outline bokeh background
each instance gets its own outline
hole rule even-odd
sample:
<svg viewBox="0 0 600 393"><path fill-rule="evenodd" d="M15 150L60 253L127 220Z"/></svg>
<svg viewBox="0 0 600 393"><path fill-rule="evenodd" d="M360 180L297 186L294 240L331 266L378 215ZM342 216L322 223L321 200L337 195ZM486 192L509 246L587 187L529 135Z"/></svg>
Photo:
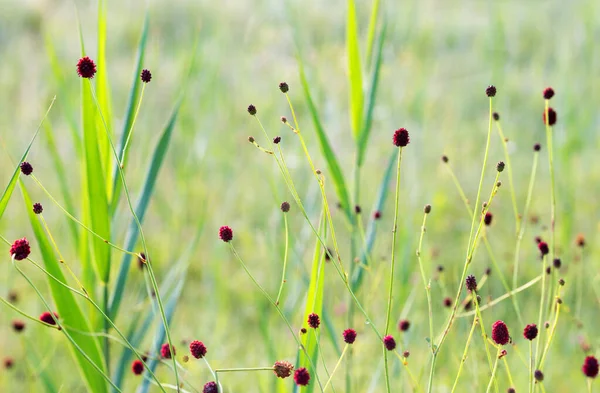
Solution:
<svg viewBox="0 0 600 393"><path fill-rule="evenodd" d="M287 162L314 222L318 221L319 193L296 137L278 118L291 115L277 83L287 81L300 124L317 167L326 168L299 83L296 42L302 47L306 70L321 117L349 183L355 151L349 123L344 1L293 0L233 1L108 1L107 59L116 134L120 134L145 10L149 8L149 40L144 67L153 71L138 118L127 176L134 200L138 196L150 153L179 95L187 89L173 138L144 227L159 281L186 249L201 221L205 225L172 326L176 342L200 338L207 344L214 367L266 367L279 358L295 360L295 346L282 323L217 237L219 225L233 226L239 252L267 290L276 291L280 276L283 241L280 203L290 197L273 161L246 141L251 134L261 143L262 132L245 107L254 103L270 136L281 135ZM543 144L531 215L539 220L529 228L523 244L524 283L539 273L534 236L549 236L549 185L541 90L550 84L557 93L551 104L559 114L554 132L558 207L557 244L569 285L565 290L566 308L547 368L546 391L583 391L581 339L597 347L597 197L600 192L597 164L600 88L599 70L600 3L593 1L427 1L383 2L381 11L389 26L372 134L362 177L361 202L366 220L392 150L391 135L399 127L409 128L411 140L404 158L401 191L401 242L395 317L409 317L412 329L400 338L402 348L411 349L411 369L417 376L428 363L426 305L415 257L423 204L433 204L425 245L426 262L432 277L437 332L447 316L441 300L455 290L461 271L470 219L439 157L446 153L469 198L475 198L489 117L485 87L492 83L499 89L494 103L509 143L519 206L524 204L535 142ZM74 68L80 53L77 14L88 53L93 58L96 48L96 3L86 1L0 0L0 184L7 184L13 168L54 95L58 97L49 119L75 197L79 191L80 163L73 147L68 117L79 123L79 81ZM23 339L32 343L43 360L37 367L51 369L65 392L83 392L63 337L55 339L43 327L33 326L18 338L9 325L15 313L5 306L0 313L0 356L15 358L15 367L0 374L1 392L35 391L35 373L23 362ZM308 226L294 205L290 217L293 249L284 309L298 327L303 319L303 299L314 243ZM390 197L385 206L363 297L376 323L383 323L393 205ZM506 274L510 273L514 243L514 221L508 188L502 188L494 205L495 223L487 235ZM354 350L365 365L354 370L357 391L382 391L379 347L369 329L357 318L360 345ZM77 253L69 238L67 218L49 202L32 181L27 183L31 193L47 206L44 214L65 254L77 272ZM6 253L0 279L0 293L18 292L18 306L36 316L44 307L12 269ZM42 133L29 154L38 178L60 200L60 189L48 149L48 138ZM0 222L0 233L9 239L32 235L18 191ZM461 320L447 349L449 366L439 366L439 392L452 383L470 320ZM325 302L337 330L343 329L348 298L332 269ZM230 374L223 380L233 391L272 392L272 374ZM485 381L475 364L485 358L479 336L462 383L480 392ZM134 262L125 307L135 307L143 278ZM363 53L371 1L356 2ZM499 138L494 130L486 186L491 184L495 162L504 158ZM185 365L198 389L210 376L199 362ZM569 310L578 287L583 291L584 309L581 322ZM508 302L486 315L487 321L515 318ZM521 294L533 321L537 319L537 289ZM64 78L61 92L49 60L49 42L54 49ZM585 267L578 261L573 239L579 233L586 234ZM124 203L122 219L116 222L114 237L121 244L130 219ZM471 271L479 277L491 265L482 248ZM493 271L484 295L498 297L504 292ZM349 235L337 211L343 259ZM45 291L45 278L31 269L31 277ZM513 372L522 386L526 383L515 358ZM197 44L196 60L189 78L186 71ZM331 367L336 363L332 348L324 343ZM410 387L407 376L396 376L399 386ZM129 323L126 312L115 321L125 328ZM133 376L124 391L135 391ZM515 324L513 337L520 337L522 328ZM442 276L435 274L437 264L445 267ZM521 338L521 356L528 351ZM329 186L330 201L335 202L335 194ZM396 375L405 371L396 363Z"/></svg>

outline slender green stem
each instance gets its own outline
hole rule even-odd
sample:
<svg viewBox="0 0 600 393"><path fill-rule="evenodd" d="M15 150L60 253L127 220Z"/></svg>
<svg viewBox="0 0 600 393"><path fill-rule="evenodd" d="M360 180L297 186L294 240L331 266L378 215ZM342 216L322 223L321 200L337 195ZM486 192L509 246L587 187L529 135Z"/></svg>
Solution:
<svg viewBox="0 0 600 393"><path fill-rule="evenodd" d="M328 380L331 380L331 375L328 370L322 349L320 343L320 336L321 335L317 334L317 329L311 329L313 330L316 343L318 352L319 352L324 369ZM331 383L332 391L335 393L335 389L333 385ZM323 388L323 392L324 390L326 388Z"/></svg>
<svg viewBox="0 0 600 393"><path fill-rule="evenodd" d="M433 345L433 317L431 295L431 287L430 282L427 281L422 259L422 247L424 235L426 231L426 221L429 213L424 213L424 214L418 246L417 253L417 257L420 269L424 287L426 292L427 300L428 304L429 324L429 334L430 342L432 353L434 352Z"/></svg>
<svg viewBox="0 0 600 393"><path fill-rule="evenodd" d="M588 393L592 393L592 382L593 382L592 378L585 378L587 379L587 383Z"/></svg>
<svg viewBox="0 0 600 393"><path fill-rule="evenodd" d="M540 303L538 321L538 326L541 331L542 327L544 311L545 290L546 272L546 263L547 257L545 254L542 259L542 269L541 273L542 285L541 290ZM536 358L540 359L539 358L539 354L541 338L536 343Z"/></svg>
<svg viewBox="0 0 600 393"><path fill-rule="evenodd" d="M273 371L273 367L272 366L270 367L260 367L240 368L230 368L214 369L215 373L236 372L241 372L262 371Z"/></svg>
<svg viewBox="0 0 600 393"><path fill-rule="evenodd" d="M581 312L582 310L582 306L584 283L584 250L582 247L578 254L579 264L577 275L578 274L577 280L578 282L576 288L575 316L579 322L582 316Z"/></svg>
<svg viewBox="0 0 600 393"><path fill-rule="evenodd" d="M493 381L495 381L495 375L497 370L501 349L500 345L497 350L497 354L493 369L489 384L488 385L486 391L486 393L487 393L490 391Z"/></svg>
<svg viewBox="0 0 600 393"><path fill-rule="evenodd" d="M350 344L346 344L339 359L334 368L331 374L324 387L323 392L325 392L330 384L332 380L333 376L339 367L345 355L346 354Z"/></svg>
<svg viewBox="0 0 600 393"><path fill-rule="evenodd" d="M485 325L481 312L478 299L476 294L474 292L473 297L473 302L475 305L476 314L478 318L484 344L489 366L491 370L494 366L492 366L492 360L488 345L488 337L486 332ZM494 380L495 390L498 391L497 381ZM497 364L497 359L496 362Z"/></svg>
<svg viewBox="0 0 600 393"><path fill-rule="evenodd" d="M528 376L529 384L529 393L533 393L534 389L534 382L533 369L535 360L533 350L533 344L532 340L529 340L529 351L530 355L529 368L529 378ZM541 339L541 336L540 338L537 339Z"/></svg>
<svg viewBox="0 0 600 393"><path fill-rule="evenodd" d="M96 96L95 90L91 81L88 80L90 89L99 114L103 124L105 133L110 143L112 152L116 161L117 167L130 211L138 228L139 234L147 261L146 264L151 282L155 293L157 302L161 316L169 347L174 348L168 323L158 284L154 273L141 223L137 215L133 206L123 170L111 136ZM177 368L175 356L172 356L173 366L176 382L179 392L179 376Z"/></svg>
<svg viewBox="0 0 600 393"><path fill-rule="evenodd" d="M276 304L279 305L284 284L286 281L285 276L286 278L286 271L288 258L289 240L289 231L288 224L287 215L288 214L284 213L285 236L285 244L284 257L281 281L276 300Z"/></svg>
<svg viewBox="0 0 600 393"><path fill-rule="evenodd" d="M474 331L478 322L478 317L474 316L472 324L465 346L457 374L452 388L451 393L454 393L458 384L459 379L465 362L466 362L468 351Z"/></svg>
<svg viewBox="0 0 600 393"><path fill-rule="evenodd" d="M534 151L534 156L528 189L525 206L518 236L516 242L514 257L513 282L513 289L517 288L518 284L519 267L520 257L520 248L522 240L524 236L529 210L531 203L539 158L539 152Z"/></svg>
<svg viewBox="0 0 600 393"><path fill-rule="evenodd" d="M555 334L561 309L562 301L559 301L560 297L561 287L563 286L559 285L557 290L556 301L556 311L554 315L554 319L551 330L544 349L542 355L538 368L542 370L547 355L548 353L554 337L555 337Z"/></svg>
<svg viewBox="0 0 600 393"><path fill-rule="evenodd" d="M395 209L392 233L392 244L389 281L388 300L384 333L384 335L388 336L390 322L393 296L393 289L395 269L395 253L397 233L400 185L401 171L402 153L403 149L401 146L398 153L397 166L396 191L395 192ZM388 360L388 352L385 347L383 348L384 354L384 362L385 370L386 388L388 393L391 392L389 377Z"/></svg>
<svg viewBox="0 0 600 393"><path fill-rule="evenodd" d="M104 337L103 344L103 351L105 358L107 374L111 375L110 374L110 341L108 337ZM107 283L102 283L104 288L103 295L103 314L109 313L110 297ZM109 334L110 324L106 317L104 320L104 332L107 336Z"/></svg>
<svg viewBox="0 0 600 393"><path fill-rule="evenodd" d="M515 220L516 229L515 233L518 234L520 229L520 224L522 219L519 215L517 206L515 189L513 179L512 169L512 165L510 161L510 156L508 150L508 146L507 142L508 140L505 136L500 125L500 121L496 121L496 125L503 147L506 164L508 175L511 198Z"/></svg>
<svg viewBox="0 0 600 393"><path fill-rule="evenodd" d="M122 168L125 166L126 156L127 150L128 152L129 143L132 137L134 125L135 125L143 99L144 95L145 88L148 83L143 83L142 89L138 103L128 134L127 138L123 147L122 154L120 161L120 164Z"/></svg>
<svg viewBox="0 0 600 393"><path fill-rule="evenodd" d="M318 376L317 369L313 362L311 358L308 354L305 348L299 340L290 323L281 310L265 289L260 285L256 279L251 273L233 245L232 242L227 242L233 254L240 263L247 274L253 282L259 289L270 303L274 306L277 311L286 324L290 332L294 338L297 344L305 354L307 359L309 362L314 374L321 391L323 393L323 387Z"/></svg>
<svg viewBox="0 0 600 393"><path fill-rule="evenodd" d="M548 155L549 169L551 185L550 195L551 209L551 221L550 252L549 260L553 262L555 254L555 236L556 214L556 202L555 181L555 177L553 153L553 147L552 128L549 123L549 117L547 114L546 119L546 130ZM549 100L545 100L545 113L548 114L549 106Z"/></svg>

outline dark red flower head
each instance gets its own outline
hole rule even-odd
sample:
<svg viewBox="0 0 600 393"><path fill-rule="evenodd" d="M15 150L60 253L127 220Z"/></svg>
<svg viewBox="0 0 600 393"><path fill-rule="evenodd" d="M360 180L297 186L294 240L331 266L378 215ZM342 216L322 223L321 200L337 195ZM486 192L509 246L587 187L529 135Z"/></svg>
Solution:
<svg viewBox="0 0 600 393"><path fill-rule="evenodd" d="M285 82L281 82L279 85L279 90L280 88L281 92L286 93L289 91L289 87L287 83Z"/></svg>
<svg viewBox="0 0 600 393"><path fill-rule="evenodd" d="M80 77L89 79L93 78L96 72L96 66L93 60L86 56L78 60L77 67L77 72Z"/></svg>
<svg viewBox="0 0 600 393"><path fill-rule="evenodd" d="M33 172L33 168L31 164L28 162L22 162L20 165L21 172L25 175L29 175Z"/></svg>
<svg viewBox="0 0 600 393"><path fill-rule="evenodd" d="M408 131L404 128L400 128L394 132L393 138L393 142L395 146L400 147L404 147L408 145L410 140Z"/></svg>
<svg viewBox="0 0 600 393"><path fill-rule="evenodd" d="M557 269L559 269L561 267L562 263L560 258L555 258L553 261L553 266Z"/></svg>
<svg viewBox="0 0 600 393"><path fill-rule="evenodd" d="M383 342L385 347L388 351L391 351L395 349L396 347L396 342L392 335L388 335L383 338Z"/></svg>
<svg viewBox="0 0 600 393"><path fill-rule="evenodd" d="M347 329L343 331L343 335L344 341L345 342L348 344L352 344L354 343L357 336L357 332L353 329Z"/></svg>
<svg viewBox="0 0 600 393"><path fill-rule="evenodd" d="M228 226L222 226L219 231L219 235L222 241L223 240L224 242L228 242L232 240L233 238L233 233L232 229Z"/></svg>
<svg viewBox="0 0 600 393"><path fill-rule="evenodd" d="M548 116L546 116L546 111L544 111L543 118L544 124L548 124L548 125L552 126L556 123L557 119L557 114L555 110L549 106L548 111Z"/></svg>
<svg viewBox="0 0 600 393"><path fill-rule="evenodd" d="M507 393L516 393L516 390L512 387L511 387L507 389Z"/></svg>
<svg viewBox="0 0 600 393"><path fill-rule="evenodd" d="M142 374L144 370L144 366L143 362L138 359L137 359L133 361L131 366L132 372L136 375L140 375Z"/></svg>
<svg viewBox="0 0 600 393"><path fill-rule="evenodd" d="M207 349L205 345L200 341L195 340L190 343L189 348L192 355L193 356L197 359L203 358L206 354L207 353Z"/></svg>
<svg viewBox="0 0 600 393"><path fill-rule="evenodd" d="M207 383L206 383L203 388L203 393L218 393L218 386L216 382L212 381Z"/></svg>
<svg viewBox="0 0 600 393"><path fill-rule="evenodd" d="M486 88L486 95L489 97L494 97L496 94L497 90L495 86L493 85L491 85Z"/></svg>
<svg viewBox="0 0 600 393"><path fill-rule="evenodd" d="M257 111L256 107L252 104L248 106L247 110L249 114L253 116L256 115Z"/></svg>
<svg viewBox="0 0 600 393"><path fill-rule="evenodd" d="M544 89L543 94L544 99L549 100L555 95L554 91L552 87L548 87Z"/></svg>
<svg viewBox="0 0 600 393"><path fill-rule="evenodd" d="M444 306L446 307L450 307L452 304L452 299L450 297L446 297L444 300Z"/></svg>
<svg viewBox="0 0 600 393"><path fill-rule="evenodd" d="M12 258L13 255L15 260L21 260L25 259L29 256L31 249L28 241L24 236L22 239L18 239L14 241L10 249L9 254Z"/></svg>
<svg viewBox="0 0 600 393"><path fill-rule="evenodd" d="M14 320L12 323L13 329L17 332L22 332L25 328L25 324L23 321L19 320Z"/></svg>
<svg viewBox="0 0 600 393"><path fill-rule="evenodd" d="M444 163L448 163L449 161L449 160L448 156L444 155L442 156L442 160Z"/></svg>
<svg viewBox="0 0 600 393"><path fill-rule="evenodd" d="M282 212L286 213L289 212L290 208L290 206L289 202L286 201L282 203L280 207L282 211Z"/></svg>
<svg viewBox="0 0 600 393"><path fill-rule="evenodd" d="M275 144L279 144L281 142L281 138L280 136L276 136L273 140L274 145Z"/></svg>
<svg viewBox="0 0 600 393"><path fill-rule="evenodd" d="M9 357L6 357L4 360L4 367L7 369L9 369L13 367L14 363L13 359Z"/></svg>
<svg viewBox="0 0 600 393"><path fill-rule="evenodd" d="M290 362L284 361L276 361L273 367L273 370L276 376L283 379L289 377L293 371L294 367Z"/></svg>
<svg viewBox="0 0 600 393"><path fill-rule="evenodd" d="M493 341L499 345L505 345L509 342L510 338L509 332L507 326L503 321L499 320L494 323L492 327L492 337Z"/></svg>
<svg viewBox="0 0 600 393"><path fill-rule="evenodd" d="M540 143L536 143L535 145L534 143L534 150L535 152L539 152L541 149L541 145Z"/></svg>
<svg viewBox="0 0 600 393"><path fill-rule="evenodd" d="M47 311L45 311L39 316L39 320L48 324L52 325L56 325L56 323L55 319L57 320L59 319L59 315L55 312L52 314L54 314L54 318L53 318L51 313Z"/></svg>
<svg viewBox="0 0 600 393"><path fill-rule="evenodd" d="M308 323L309 327L316 329L318 328L320 324L320 320L319 315L318 315L315 313L311 313L308 317Z"/></svg>
<svg viewBox="0 0 600 393"><path fill-rule="evenodd" d="M538 243L538 248L542 256L544 256L548 254L549 252L549 247L547 243L543 241L542 241Z"/></svg>
<svg viewBox="0 0 600 393"><path fill-rule="evenodd" d="M476 291L477 289L477 282L475 277L476 276L470 275L466 277L465 283L467 290L472 291Z"/></svg>
<svg viewBox="0 0 600 393"><path fill-rule="evenodd" d="M498 113L496 112L493 113L493 118L495 121L499 121L500 117Z"/></svg>
<svg viewBox="0 0 600 393"><path fill-rule="evenodd" d="M298 368L294 373L294 380L297 385L301 386L305 386L309 384L310 379L310 375L307 369L305 368Z"/></svg>
<svg viewBox="0 0 600 393"><path fill-rule="evenodd" d="M540 382L543 381L544 377L544 375L542 371L538 369L539 370L535 370L534 375L535 380Z"/></svg>
<svg viewBox="0 0 600 393"><path fill-rule="evenodd" d="M43 207L41 203L34 203L33 206L33 212L36 214L41 214L43 211Z"/></svg>
<svg viewBox="0 0 600 393"><path fill-rule="evenodd" d="M142 82L147 83L149 83L150 82L152 77L151 72L147 69L142 69L140 77Z"/></svg>
<svg viewBox="0 0 600 393"><path fill-rule="evenodd" d="M585 245L586 244L585 239L585 237L582 233L578 234L576 238L576 242L577 246L582 247L582 249Z"/></svg>
<svg viewBox="0 0 600 393"><path fill-rule="evenodd" d="M381 212L378 210L373 213L373 217L376 221L377 220L381 218Z"/></svg>
<svg viewBox="0 0 600 393"><path fill-rule="evenodd" d="M488 211L485 215L484 218L484 223L486 226L490 226L492 222L493 218L493 214L492 213Z"/></svg>
<svg viewBox="0 0 600 393"><path fill-rule="evenodd" d="M524 328L523 335L526 339L531 341L532 340L536 338L538 334L538 329L536 325L537 324L529 324Z"/></svg>
<svg viewBox="0 0 600 393"><path fill-rule="evenodd" d="M587 356L584 361L584 363L582 367L583 374L590 378L594 378L598 375L599 369L599 365L597 359L593 356Z"/></svg>
<svg viewBox="0 0 600 393"><path fill-rule="evenodd" d="M404 319L405 320L400 320L398 325L398 329L403 332L408 330L410 326L410 322L409 321Z"/></svg>
<svg viewBox="0 0 600 393"><path fill-rule="evenodd" d="M171 346L171 348L170 348L168 343L166 343L162 345L161 348L160 353L161 351L161 356L166 359L171 359L172 355L176 355L176 350L174 346ZM172 347L172 351L171 350Z"/></svg>

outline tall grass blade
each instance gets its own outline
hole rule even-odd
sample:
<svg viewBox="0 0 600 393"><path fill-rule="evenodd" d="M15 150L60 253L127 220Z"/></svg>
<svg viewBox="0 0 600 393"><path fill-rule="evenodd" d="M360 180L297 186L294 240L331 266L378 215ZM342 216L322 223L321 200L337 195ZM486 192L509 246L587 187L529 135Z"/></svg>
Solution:
<svg viewBox="0 0 600 393"><path fill-rule="evenodd" d="M77 302L73 293L68 289L54 280L48 277L48 284L61 321L64 325L64 329L72 337L74 341L100 369L104 371L104 359L98 341L90 334L94 332L90 327L89 321ZM25 187L21 181L21 189L24 201L27 208L28 216L40 250L45 269L56 278L65 284L68 284L49 240L35 213L31 210L32 201ZM98 393L106 393L108 388L107 382L101 374L91 366L84 356L71 345L68 345L76 361L89 392Z"/></svg>
<svg viewBox="0 0 600 393"><path fill-rule="evenodd" d="M329 140L321 123L317 109L314 103L304 69L302 59L298 56L299 69L301 82L317 135L322 153L326 160L327 164L334 186L337 196L349 220L352 220L352 215L350 207L350 201L349 196L342 171L334 152L331 147Z"/></svg>
<svg viewBox="0 0 600 393"><path fill-rule="evenodd" d="M377 25L379 10L380 0L374 0L372 7L371 12L368 31L367 42L366 58L367 70L370 70L370 66L372 61L372 57L373 45L375 37L375 33Z"/></svg>
<svg viewBox="0 0 600 393"><path fill-rule="evenodd" d="M356 18L356 10L354 0L348 0L346 41L347 45L348 67L348 78L350 89L350 122L354 138L358 144L362 126L362 122L364 99L364 94L362 82L362 73L360 57L360 51L358 39L358 28Z"/></svg>

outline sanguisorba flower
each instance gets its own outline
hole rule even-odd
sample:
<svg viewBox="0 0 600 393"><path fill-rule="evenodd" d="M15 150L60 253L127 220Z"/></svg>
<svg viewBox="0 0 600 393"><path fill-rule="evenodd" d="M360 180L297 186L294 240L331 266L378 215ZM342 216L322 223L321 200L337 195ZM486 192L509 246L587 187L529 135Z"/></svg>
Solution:
<svg viewBox="0 0 600 393"><path fill-rule="evenodd" d="M343 335L344 341L345 342L348 344L353 344L355 341L357 336L357 332L353 329L347 329L343 331Z"/></svg>
<svg viewBox="0 0 600 393"><path fill-rule="evenodd" d="M493 324L492 329L492 338L495 343L499 345L505 345L509 342L510 338L509 332L506 324L503 321L499 320Z"/></svg>
<svg viewBox="0 0 600 393"><path fill-rule="evenodd" d="M493 214L492 213L488 211L485 215L484 218L484 223L486 226L490 226L492 222L493 218Z"/></svg>
<svg viewBox="0 0 600 393"><path fill-rule="evenodd" d="M34 203L32 209L35 214L41 214L43 211L43 207L41 203Z"/></svg>
<svg viewBox="0 0 600 393"><path fill-rule="evenodd" d="M10 256L17 260L21 260L26 259L29 255L31 251L29 243L27 239L25 237L15 240L11 246L9 253Z"/></svg>
<svg viewBox="0 0 600 393"><path fill-rule="evenodd" d="M467 290L471 291L472 292L477 290L477 282L475 276L471 275L470 275L466 277L465 283Z"/></svg>
<svg viewBox="0 0 600 393"><path fill-rule="evenodd" d="M203 358L206 354L207 353L207 349L203 342L197 340L193 340L189 345L190 353L197 359Z"/></svg>
<svg viewBox="0 0 600 393"><path fill-rule="evenodd" d="M532 340L536 338L538 334L538 329L536 325L537 324L529 324L524 328L523 335L526 339L531 341Z"/></svg>
<svg viewBox="0 0 600 393"><path fill-rule="evenodd" d="M81 58L80 58L77 64L77 72L80 77L89 79L93 78L96 72L96 66L93 60L86 56Z"/></svg>
<svg viewBox="0 0 600 393"><path fill-rule="evenodd" d="M17 332L22 332L25 328L25 324L23 321L19 320L14 320L12 323L13 329Z"/></svg>
<svg viewBox="0 0 600 393"><path fill-rule="evenodd" d="M142 69L140 77L142 82L147 83L149 83L150 82L152 77L151 72L147 69Z"/></svg>
<svg viewBox="0 0 600 393"><path fill-rule="evenodd" d="M283 379L289 377L292 373L294 367L290 362L284 361L277 361L274 363L273 370L275 375L279 378Z"/></svg>
<svg viewBox="0 0 600 393"><path fill-rule="evenodd" d="M544 124L546 124L552 126L556 124L557 118L557 114L555 110L553 108L549 107L546 115L546 111L545 110L543 114L543 118Z"/></svg>
<svg viewBox="0 0 600 393"><path fill-rule="evenodd" d="M39 316L39 320L48 324L52 325L56 325L56 323L55 319L57 320L59 319L59 315L55 312L52 314L54 314L54 318L53 318L51 313L47 311L45 311Z"/></svg>
<svg viewBox="0 0 600 393"><path fill-rule="evenodd" d="M410 321L403 319L404 320L400 320L398 324L398 329L402 332L408 331L408 330L410 327Z"/></svg>
<svg viewBox="0 0 600 393"><path fill-rule="evenodd" d="M308 317L307 321L310 328L316 329L318 328L320 324L320 320L319 315L315 313L311 313Z"/></svg>
<svg viewBox="0 0 600 393"><path fill-rule="evenodd" d="M548 87L544 89L543 94L544 99L549 100L553 97L555 93L552 87Z"/></svg>
<svg viewBox="0 0 600 393"><path fill-rule="evenodd" d="M306 386L309 384L310 378L310 374L306 368L303 367L298 369L294 372L294 380L297 385L302 386Z"/></svg>
<svg viewBox="0 0 600 393"><path fill-rule="evenodd" d="M170 347L168 343L166 343L162 345L161 348L160 353L161 351L161 356L166 359L171 359L172 356L177 354L174 346ZM172 352L171 350L172 347Z"/></svg>
<svg viewBox="0 0 600 393"><path fill-rule="evenodd" d="M486 88L486 95L489 97L493 97L496 95L497 91L496 87L493 85L491 85Z"/></svg>
<svg viewBox="0 0 600 393"><path fill-rule="evenodd" d="M144 369L144 364L138 359L137 359L133 361L131 366L132 372L136 375L140 375L143 373Z"/></svg>
<svg viewBox="0 0 600 393"><path fill-rule="evenodd" d="M383 338L383 342L385 347L388 351L391 351L395 349L396 347L396 342L393 336L389 335L388 335Z"/></svg>
<svg viewBox="0 0 600 393"><path fill-rule="evenodd" d="M598 375L599 371L599 364L597 359L593 356L587 356L584 361L582 368L582 370L585 376L590 378L594 378Z"/></svg>
<svg viewBox="0 0 600 393"><path fill-rule="evenodd" d="M203 393L218 393L218 386L216 382L212 381L207 383L206 383L203 388Z"/></svg>
<svg viewBox="0 0 600 393"><path fill-rule="evenodd" d="M404 128L399 128L401 129L396 130L393 135L393 144L397 147L404 147L408 145L410 141L409 135L408 131Z"/></svg>
<svg viewBox="0 0 600 393"><path fill-rule="evenodd" d="M549 247L547 243L543 241L542 241L538 243L538 248L540 252L542 257L548 254L549 252Z"/></svg>
<svg viewBox="0 0 600 393"><path fill-rule="evenodd" d="M233 238L233 233L232 229L228 226L221 226L219 230L219 237L225 242L230 242Z"/></svg>
<svg viewBox="0 0 600 393"><path fill-rule="evenodd" d="M31 164L28 162L25 161L20 164L20 169L23 174L27 176L28 176L33 172L33 168Z"/></svg>

